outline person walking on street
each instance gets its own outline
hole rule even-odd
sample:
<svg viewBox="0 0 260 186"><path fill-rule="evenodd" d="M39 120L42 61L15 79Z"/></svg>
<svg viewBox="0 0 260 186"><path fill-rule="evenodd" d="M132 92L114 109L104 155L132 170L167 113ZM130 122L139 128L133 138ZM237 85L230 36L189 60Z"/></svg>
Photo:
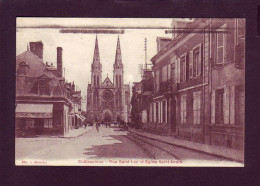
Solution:
<svg viewBox="0 0 260 186"><path fill-rule="evenodd" d="M99 131L99 123L97 121L96 126L97 134Z"/></svg>

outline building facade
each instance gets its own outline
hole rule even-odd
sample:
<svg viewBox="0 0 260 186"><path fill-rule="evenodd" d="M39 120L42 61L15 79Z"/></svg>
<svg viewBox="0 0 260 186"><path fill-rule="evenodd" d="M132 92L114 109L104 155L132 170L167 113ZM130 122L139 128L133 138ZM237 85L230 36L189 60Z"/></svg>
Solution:
<svg viewBox="0 0 260 186"><path fill-rule="evenodd" d="M134 118L133 121L136 126L134 127L138 128L147 129L147 130L151 129L150 126L152 119L150 114L152 110L151 111L150 104L148 104L152 101L153 95L153 85L154 87L153 71L150 69L146 69L143 71L142 80L139 82L135 82L132 91L133 92L131 101L132 109L131 113L131 117Z"/></svg>
<svg viewBox="0 0 260 186"><path fill-rule="evenodd" d="M124 74L119 37L118 36L117 44L115 60L113 67L113 82L107 76L103 82L102 79L102 65L100 60L98 42L97 36L94 51L93 62L91 68L91 84L88 84L87 95L87 114L89 118L89 121L120 121L128 122L129 115L130 111L130 105L129 107L130 99L130 89L129 84L124 84Z"/></svg>
<svg viewBox="0 0 260 186"><path fill-rule="evenodd" d="M16 136L53 135L64 135L68 134L71 128L70 118L75 99L71 99L69 91L65 87L65 80L62 71L62 47L57 47L57 68L44 63L43 60L43 44L40 40L39 42L30 42L30 47L28 46L26 51L16 57L16 108L15 112L16 121L15 126L16 132Z"/></svg>
<svg viewBox="0 0 260 186"><path fill-rule="evenodd" d="M235 148L239 149L243 149L244 133L244 94L245 76L244 72L245 52L245 19L194 19L194 20L182 23L182 28L185 28L185 32L178 31L174 34L172 39L165 45L165 38L163 45L155 56L151 60L153 64L154 76L154 92L153 101L150 103L152 121L150 127L164 134L173 135L180 138L198 142ZM173 20L173 26L176 25ZM174 26L174 30L178 29ZM160 46L160 42L156 45Z"/></svg>

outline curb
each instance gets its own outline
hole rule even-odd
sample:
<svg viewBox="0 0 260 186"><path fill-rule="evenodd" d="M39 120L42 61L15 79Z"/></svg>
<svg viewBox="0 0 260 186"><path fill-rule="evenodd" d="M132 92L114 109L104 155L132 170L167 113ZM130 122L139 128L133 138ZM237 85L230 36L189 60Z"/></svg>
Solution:
<svg viewBox="0 0 260 186"><path fill-rule="evenodd" d="M215 153L211 153L201 150L194 148L188 147L183 145L171 143L163 140L152 137L144 136L146 135L139 134L133 131L129 130L128 131L128 132L133 133L140 136L144 137L148 139L156 140L160 142L174 146L181 147L187 149L196 151L201 153L202 151L202 153L214 156L221 158L222 158L244 164L244 160L243 162L242 160L230 157L229 157Z"/></svg>

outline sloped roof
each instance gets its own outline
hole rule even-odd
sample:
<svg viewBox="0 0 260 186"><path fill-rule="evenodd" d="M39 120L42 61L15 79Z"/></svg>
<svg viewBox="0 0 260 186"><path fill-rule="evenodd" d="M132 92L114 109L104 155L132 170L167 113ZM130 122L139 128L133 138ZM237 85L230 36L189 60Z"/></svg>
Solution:
<svg viewBox="0 0 260 186"><path fill-rule="evenodd" d="M50 86L50 87L53 91L53 95L63 95L63 91L59 81L60 78L59 78L49 71L47 67L39 57L30 51L27 50L21 54L16 57L16 71L18 70L19 66L19 64L23 62L27 64L29 68L28 69L26 73L26 79L27 79L25 84L21 85L18 83L16 87L16 91L17 95L21 94L25 95L37 94L37 92L35 87L36 81L37 83L37 78L47 77L51 79Z"/></svg>
<svg viewBox="0 0 260 186"><path fill-rule="evenodd" d="M19 67L19 65L21 62L25 62L29 67L29 68L26 74L27 77L36 77L36 78L43 75L43 74L52 79L55 78L56 78L56 76L48 70L42 59L41 59L36 55L30 51L26 51L16 57L16 72Z"/></svg>

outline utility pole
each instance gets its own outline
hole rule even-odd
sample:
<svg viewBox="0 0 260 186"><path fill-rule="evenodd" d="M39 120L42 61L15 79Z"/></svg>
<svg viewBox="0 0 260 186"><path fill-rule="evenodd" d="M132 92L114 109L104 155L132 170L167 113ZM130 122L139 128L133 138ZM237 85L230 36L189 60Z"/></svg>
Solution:
<svg viewBox="0 0 260 186"><path fill-rule="evenodd" d="M145 38L144 48L145 50L145 70L147 70L147 38Z"/></svg>

